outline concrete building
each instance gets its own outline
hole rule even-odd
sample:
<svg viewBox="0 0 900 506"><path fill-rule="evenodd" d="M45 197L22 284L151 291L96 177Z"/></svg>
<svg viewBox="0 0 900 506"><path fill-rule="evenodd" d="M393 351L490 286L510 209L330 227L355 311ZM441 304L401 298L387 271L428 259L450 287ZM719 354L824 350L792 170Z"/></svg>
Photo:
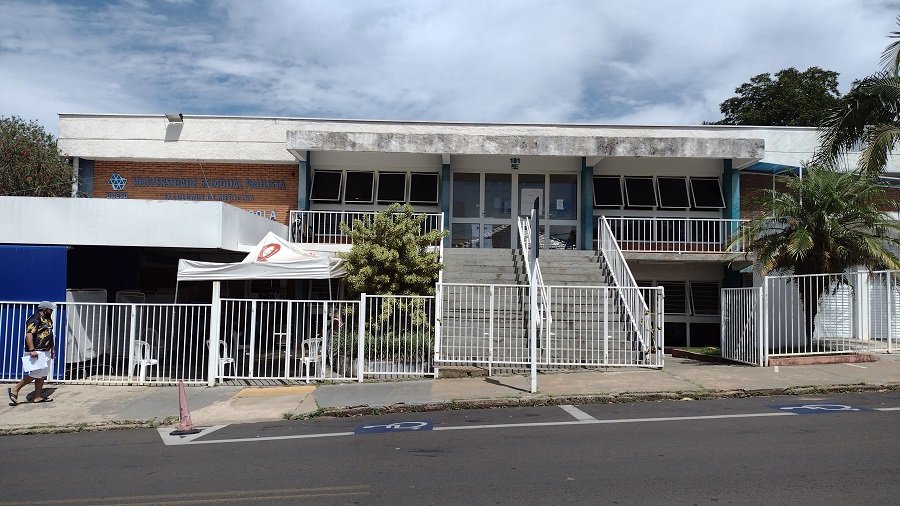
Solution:
<svg viewBox="0 0 900 506"><path fill-rule="evenodd" d="M666 342L673 344L718 340L719 288L749 282L723 250L732 232L748 213L741 200L756 190L772 187L774 173L798 172L819 143L814 128L777 127L564 125L560 124L488 124L175 115L60 114L59 151L71 158L78 177L72 192L83 199L44 199L0 198L0 213L18 218L0 225L1 236L9 256L12 245L65 247L69 249L66 288L78 288L105 282L81 278L75 272L99 269L127 251L132 260L114 272L128 282L110 284L110 289L162 289L174 283L174 258L238 258L269 229L313 248L327 248L327 233L297 235L299 219L322 224L336 213L378 211L395 202L410 203L419 213L443 213L443 225L450 232L445 248L509 249L517 247L517 217L527 215L536 200L542 217L541 239L543 248L595 250L600 217L604 217L621 247L638 284L666 287ZM52 217L47 228L36 230L29 217Z"/></svg>

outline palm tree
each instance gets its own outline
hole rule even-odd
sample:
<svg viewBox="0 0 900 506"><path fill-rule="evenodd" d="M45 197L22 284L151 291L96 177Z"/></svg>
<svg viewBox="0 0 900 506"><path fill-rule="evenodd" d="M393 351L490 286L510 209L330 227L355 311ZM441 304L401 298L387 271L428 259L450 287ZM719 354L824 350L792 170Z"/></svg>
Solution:
<svg viewBox="0 0 900 506"><path fill-rule="evenodd" d="M733 252L739 244L747 244L745 258L754 253L754 269L766 275L774 271L789 271L796 275L841 273L852 267L862 266L872 269L900 269L900 221L895 220L888 212L898 210L898 204L872 176L811 165L804 167L803 177L779 176L777 186L785 189L766 190L755 196L751 203L761 214L741 227L731 242L730 248ZM806 316L807 345L811 345L819 299L829 288L826 284L817 283L810 277L801 277L798 285Z"/></svg>
<svg viewBox="0 0 900 506"><path fill-rule="evenodd" d="M820 133L821 146L816 156L817 164L832 165L852 150L862 146L857 170L869 174L879 174L885 167L889 156L900 140L900 69L900 32L892 32L889 37L896 40L886 47L881 56L882 71L855 82L850 90L830 112L821 126ZM896 20L900 26L900 15Z"/></svg>

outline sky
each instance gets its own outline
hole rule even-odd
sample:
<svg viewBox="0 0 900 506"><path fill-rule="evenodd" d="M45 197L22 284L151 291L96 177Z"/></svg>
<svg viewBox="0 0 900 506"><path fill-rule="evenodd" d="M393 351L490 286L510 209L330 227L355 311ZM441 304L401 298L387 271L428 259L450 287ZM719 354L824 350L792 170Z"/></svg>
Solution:
<svg viewBox="0 0 900 506"><path fill-rule="evenodd" d="M899 30L900 1L868 0L456 0L246 0L242 1L160 0L74 1L0 0L0 115L36 120L55 136L59 113L157 113L470 122L689 125L721 119L719 104L753 76L792 67L802 70L815 66L839 72L842 94L854 80L876 72L890 32Z"/></svg>

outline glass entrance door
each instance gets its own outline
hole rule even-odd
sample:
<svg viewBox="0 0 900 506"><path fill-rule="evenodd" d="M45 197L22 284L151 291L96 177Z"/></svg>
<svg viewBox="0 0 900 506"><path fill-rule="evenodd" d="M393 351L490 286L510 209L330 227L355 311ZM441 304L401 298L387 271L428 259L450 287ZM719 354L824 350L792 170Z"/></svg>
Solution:
<svg viewBox="0 0 900 506"><path fill-rule="evenodd" d="M454 173L452 183L451 228L451 247L484 248L513 248L518 242L517 221L518 216L530 216L532 207L537 199L541 218L541 248L574 248L577 239L575 233L577 226L577 176L573 174L520 174L514 173Z"/></svg>

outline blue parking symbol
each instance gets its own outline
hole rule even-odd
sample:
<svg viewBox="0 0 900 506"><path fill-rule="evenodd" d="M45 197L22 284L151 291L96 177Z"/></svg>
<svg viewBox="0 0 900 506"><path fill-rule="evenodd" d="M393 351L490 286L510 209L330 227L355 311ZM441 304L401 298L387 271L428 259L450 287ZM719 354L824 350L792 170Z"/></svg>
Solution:
<svg viewBox="0 0 900 506"><path fill-rule="evenodd" d="M873 411L870 408L840 404L824 403L812 403L808 404L774 405L770 406L781 411L799 414L819 414L830 413L853 412Z"/></svg>
<svg viewBox="0 0 900 506"><path fill-rule="evenodd" d="M386 433L387 432L412 432L432 430L434 424L430 421L404 421L402 422L393 422L385 424L362 425L357 427L353 433L357 434Z"/></svg>

